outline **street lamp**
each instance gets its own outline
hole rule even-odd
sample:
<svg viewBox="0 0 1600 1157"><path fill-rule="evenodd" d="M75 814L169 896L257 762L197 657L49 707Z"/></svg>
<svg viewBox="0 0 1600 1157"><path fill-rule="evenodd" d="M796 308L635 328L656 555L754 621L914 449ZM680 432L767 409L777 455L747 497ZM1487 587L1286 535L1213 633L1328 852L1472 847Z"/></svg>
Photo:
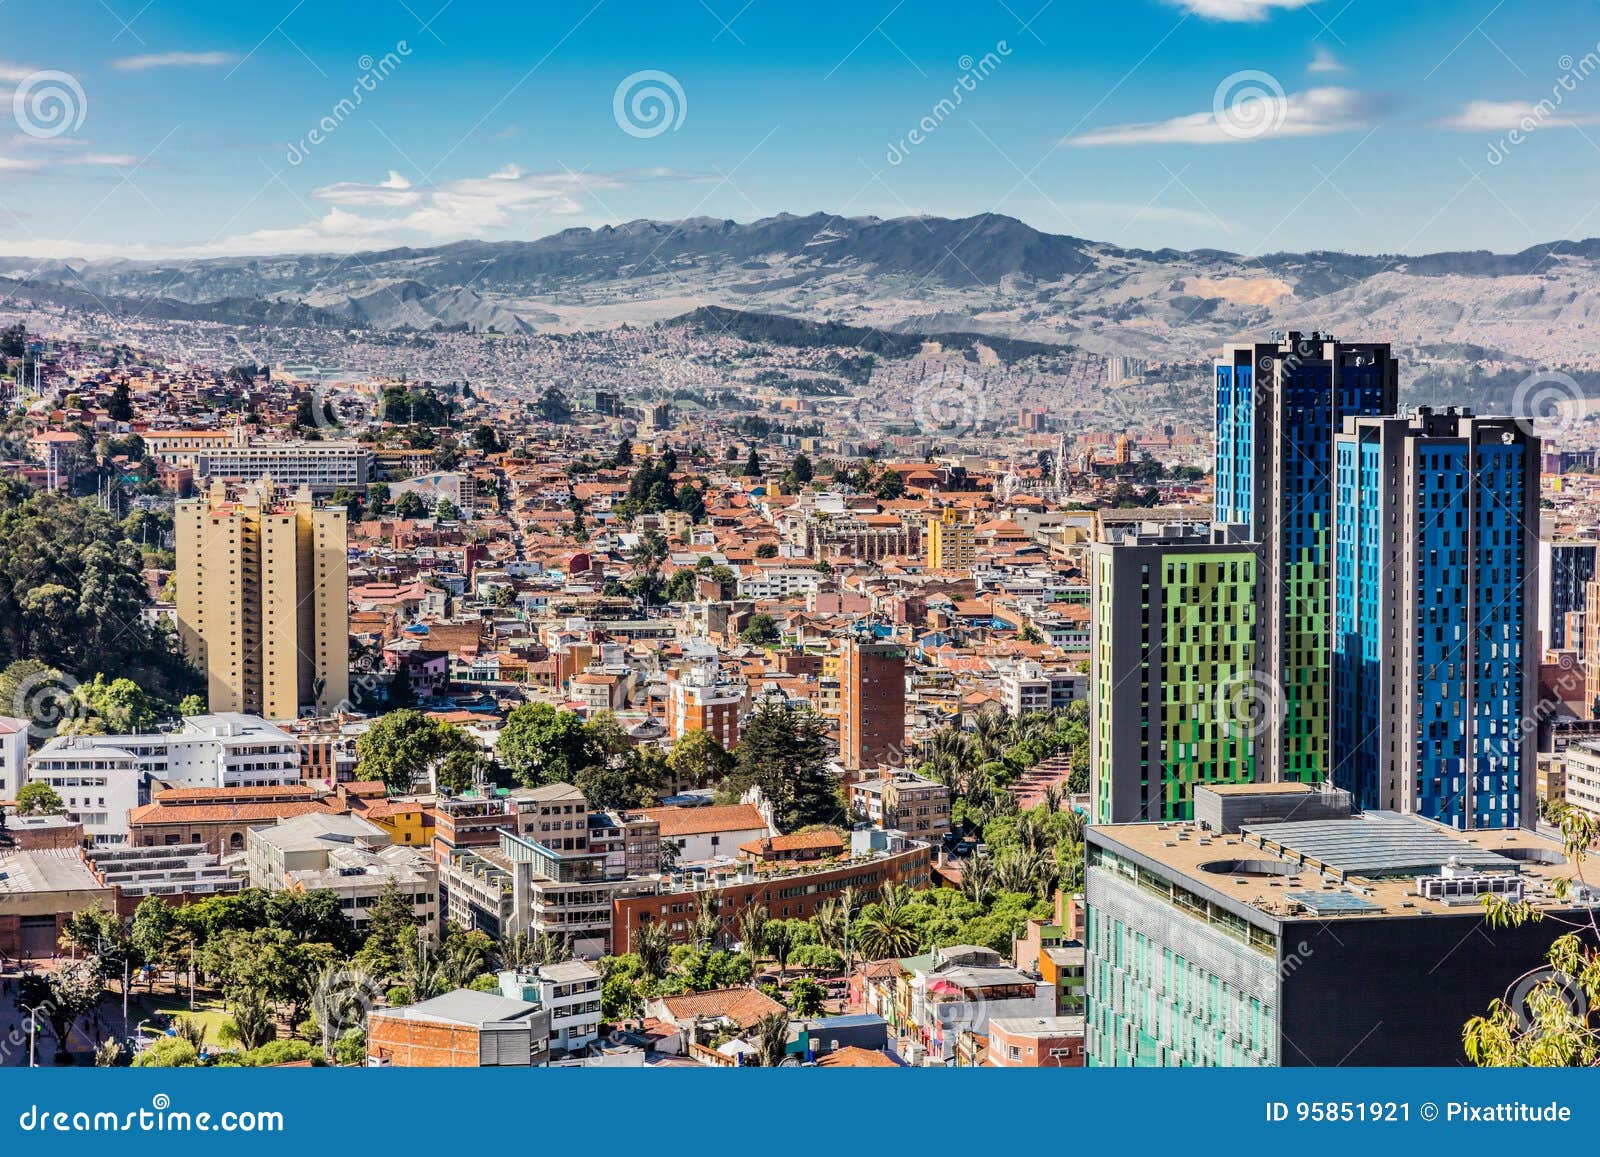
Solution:
<svg viewBox="0 0 1600 1157"><path fill-rule="evenodd" d="M37 1022L40 1010L47 1006L43 1004L30 1008L19 1001L18 1007L29 1013L29 1068L37 1067L35 1058L36 1040L38 1026Z"/></svg>

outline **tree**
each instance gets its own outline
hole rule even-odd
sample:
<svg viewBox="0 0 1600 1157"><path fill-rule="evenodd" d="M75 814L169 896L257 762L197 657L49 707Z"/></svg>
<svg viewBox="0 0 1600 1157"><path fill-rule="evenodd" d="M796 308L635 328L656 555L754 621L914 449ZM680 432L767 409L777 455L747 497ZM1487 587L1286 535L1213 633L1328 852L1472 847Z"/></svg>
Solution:
<svg viewBox="0 0 1600 1157"><path fill-rule="evenodd" d="M756 1057L761 1067L778 1067L787 1056L789 1029L788 1013L776 1012L759 1018L756 1025Z"/></svg>
<svg viewBox="0 0 1600 1157"><path fill-rule="evenodd" d="M99 1005L103 992L102 961L92 956L80 960L68 961L48 974L31 974L21 978L19 992L21 1003L29 1008L38 1008L49 1024L56 1043L55 1059L59 1063L68 1058L70 1033L79 1018L93 1011Z"/></svg>
<svg viewBox="0 0 1600 1157"><path fill-rule="evenodd" d="M163 1037L142 1050L132 1061L133 1067L198 1067L201 1063L195 1045L179 1037Z"/></svg>
<svg viewBox="0 0 1600 1157"><path fill-rule="evenodd" d="M536 404L536 410L541 420L554 424L567 424L571 421L572 409L570 402L563 392L554 385L549 385L541 393Z"/></svg>
<svg viewBox="0 0 1600 1157"><path fill-rule="evenodd" d="M399 974L402 960L419 937L419 928L411 900L400 893L398 886L392 879L385 883L367 921L367 939L354 960L357 967L381 980L392 980Z"/></svg>
<svg viewBox="0 0 1600 1157"><path fill-rule="evenodd" d="M425 502L415 491L408 490L400 495L394 502L394 512L397 518L404 520L414 520L426 517L427 509Z"/></svg>
<svg viewBox="0 0 1600 1157"><path fill-rule="evenodd" d="M179 715L185 718L206 714L209 710L207 701L203 696L196 694L186 695L180 702L178 708Z"/></svg>
<svg viewBox="0 0 1600 1157"><path fill-rule="evenodd" d="M764 612L758 612L752 616L748 624L740 633L741 641L753 645L763 645L777 642L782 638L772 616Z"/></svg>
<svg viewBox="0 0 1600 1157"><path fill-rule="evenodd" d="M527 788L554 782L573 782L578 771L596 762L594 736L575 713L559 710L546 703L520 704L510 712L500 733L497 746L500 759L516 781Z"/></svg>
<svg viewBox="0 0 1600 1157"><path fill-rule="evenodd" d="M816 1016L822 1012L824 999L826 994L822 985L809 977L801 976L789 985L789 1002L791 1010L798 1016L807 1017Z"/></svg>
<svg viewBox="0 0 1600 1157"><path fill-rule="evenodd" d="M764 928L764 941L766 949L778 964L780 969L780 978L786 973L787 965L794 943L794 933L790 922L786 920L769 921Z"/></svg>
<svg viewBox="0 0 1600 1157"><path fill-rule="evenodd" d="M1467 1058L1476 1065L1491 1067L1594 1067L1600 1064L1600 937L1600 919L1591 907L1583 917L1549 915L1551 921L1568 928L1552 942L1545 965L1511 981L1504 998L1493 1001L1486 1013L1467 1022L1462 1034ZM1554 881L1555 899L1568 900L1574 883L1583 884L1582 866L1600 837L1600 819L1563 804L1555 809L1552 818L1562 831L1564 855L1578 869L1573 878ZM1509 900L1496 895L1484 895L1485 919L1491 929L1542 922L1549 914L1532 899Z"/></svg>
<svg viewBox="0 0 1600 1157"><path fill-rule="evenodd" d="M736 921L737 933L743 950L750 958L753 966L765 948L765 933L769 918L768 910L764 905L751 904L741 910Z"/></svg>
<svg viewBox="0 0 1600 1157"><path fill-rule="evenodd" d="M720 783L730 772L735 764L733 758L709 732L702 728L695 728L685 732L674 741L666 760L667 770L673 783L681 787L703 787Z"/></svg>
<svg viewBox="0 0 1600 1157"><path fill-rule="evenodd" d="M918 946L918 935L907 910L903 891L890 884L885 884L881 892L881 899L864 907L857 923L856 938L864 955L870 959L900 958L912 954Z"/></svg>
<svg viewBox="0 0 1600 1157"><path fill-rule="evenodd" d="M821 716L788 703L765 699L755 711L741 736L730 784L739 793L757 786L772 806L778 827L786 832L811 824L842 821L843 809L827 765L834 751Z"/></svg>
<svg viewBox="0 0 1600 1157"><path fill-rule="evenodd" d="M474 448L480 453L486 455L496 453L500 448L500 443L496 430L491 425L481 424L475 430L473 436Z"/></svg>
<svg viewBox="0 0 1600 1157"><path fill-rule="evenodd" d="M107 405L108 416L115 421L122 422L130 421L134 415L134 411L131 400L131 388L125 379L117 382L113 389L111 397Z"/></svg>
<svg viewBox="0 0 1600 1157"><path fill-rule="evenodd" d="M764 470L761 460L754 445L750 449L742 472L744 476L754 478L759 477L763 474Z"/></svg>
<svg viewBox="0 0 1600 1157"><path fill-rule="evenodd" d="M665 929L657 923L649 922L641 925L632 938L633 953L637 956L644 976L651 979L660 979L666 975L670 966L671 955L670 944Z"/></svg>
<svg viewBox="0 0 1600 1157"><path fill-rule="evenodd" d="M612 465L617 467L630 465L634 457L632 443L624 436L619 441L612 459Z"/></svg>
<svg viewBox="0 0 1600 1157"><path fill-rule="evenodd" d="M17 813L22 816L61 814L65 812L65 805L60 795L47 783L40 781L32 781L23 785L17 792L16 807Z"/></svg>
<svg viewBox="0 0 1600 1157"><path fill-rule="evenodd" d="M129 933L130 943L143 962L158 969L165 961L168 954L169 940L177 930L177 922L171 906L156 896L146 896L135 910ZM155 982L152 974L151 986Z"/></svg>
<svg viewBox="0 0 1600 1157"><path fill-rule="evenodd" d="M686 480L679 485L675 495L676 509L689 515L694 523L704 522L706 515L706 507L702 490L690 481Z"/></svg>
<svg viewBox="0 0 1600 1157"><path fill-rule="evenodd" d="M436 721L415 710L402 709L380 717L357 740L358 767L364 778L382 780L391 793L409 792L417 782L432 776L436 777L442 790L458 792L471 785L472 771L480 755L477 745L467 733L453 725Z"/></svg>
<svg viewBox="0 0 1600 1157"><path fill-rule="evenodd" d="M880 501L889 501L897 499L903 496L906 488L904 478L899 472L890 467L884 467L873 483L873 492Z"/></svg>
<svg viewBox="0 0 1600 1157"><path fill-rule="evenodd" d="M761 559L769 559L777 557L778 553L778 548L777 544L770 542L764 542L757 545L754 553L756 558Z"/></svg>

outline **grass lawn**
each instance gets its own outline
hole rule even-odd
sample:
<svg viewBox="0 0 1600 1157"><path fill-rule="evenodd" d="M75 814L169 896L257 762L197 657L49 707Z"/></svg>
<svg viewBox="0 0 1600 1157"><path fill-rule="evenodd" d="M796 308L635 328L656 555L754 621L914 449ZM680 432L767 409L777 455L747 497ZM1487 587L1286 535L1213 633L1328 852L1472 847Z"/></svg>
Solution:
<svg viewBox="0 0 1600 1157"><path fill-rule="evenodd" d="M130 1018L135 1024L140 1020L156 1021L163 1014L193 1018L205 1026L205 1043L221 1047L218 1035L221 1026L228 1018L220 998L197 998L194 1011L190 1012L187 994L176 995L157 992L152 994L135 992L130 1003ZM154 1023L145 1026L145 1036L154 1036L163 1030Z"/></svg>

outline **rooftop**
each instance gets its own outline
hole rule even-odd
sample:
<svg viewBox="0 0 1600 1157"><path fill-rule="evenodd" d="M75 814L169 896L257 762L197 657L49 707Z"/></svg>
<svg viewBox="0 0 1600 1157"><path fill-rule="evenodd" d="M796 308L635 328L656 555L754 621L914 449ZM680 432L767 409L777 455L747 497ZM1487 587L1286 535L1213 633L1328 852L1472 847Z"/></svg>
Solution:
<svg viewBox="0 0 1600 1157"><path fill-rule="evenodd" d="M505 997L495 993L486 993L462 988L422 1002L398 1008L382 1010L379 1015L410 1020L477 1026L521 1019L539 1011L537 1004Z"/></svg>
<svg viewBox="0 0 1600 1157"><path fill-rule="evenodd" d="M1347 819L1246 825L1238 835L1208 832L1193 823L1142 823L1090 827L1088 841L1221 901L1238 912L1253 911L1273 921L1335 916L1414 916L1472 911L1477 908L1419 895L1417 877L1440 875L1453 860L1458 871L1520 878L1524 898L1543 910L1571 909L1582 902L1571 897L1563 901L1553 893L1556 880L1577 881L1577 867L1567 862L1559 843L1525 830L1459 831L1417 817L1369 813Z"/></svg>

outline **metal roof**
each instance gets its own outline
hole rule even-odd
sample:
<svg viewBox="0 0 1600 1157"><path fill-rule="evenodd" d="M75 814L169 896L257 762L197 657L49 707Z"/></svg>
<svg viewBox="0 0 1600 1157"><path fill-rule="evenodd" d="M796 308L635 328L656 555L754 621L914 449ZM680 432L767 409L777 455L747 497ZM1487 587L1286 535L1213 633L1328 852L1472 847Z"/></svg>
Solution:
<svg viewBox="0 0 1600 1157"><path fill-rule="evenodd" d="M1518 862L1472 843L1442 827L1412 817L1368 816L1349 819L1243 825L1240 832L1249 841L1280 850L1289 858L1300 859L1342 876L1393 876L1434 873L1453 860L1465 867L1489 870L1518 871Z"/></svg>

